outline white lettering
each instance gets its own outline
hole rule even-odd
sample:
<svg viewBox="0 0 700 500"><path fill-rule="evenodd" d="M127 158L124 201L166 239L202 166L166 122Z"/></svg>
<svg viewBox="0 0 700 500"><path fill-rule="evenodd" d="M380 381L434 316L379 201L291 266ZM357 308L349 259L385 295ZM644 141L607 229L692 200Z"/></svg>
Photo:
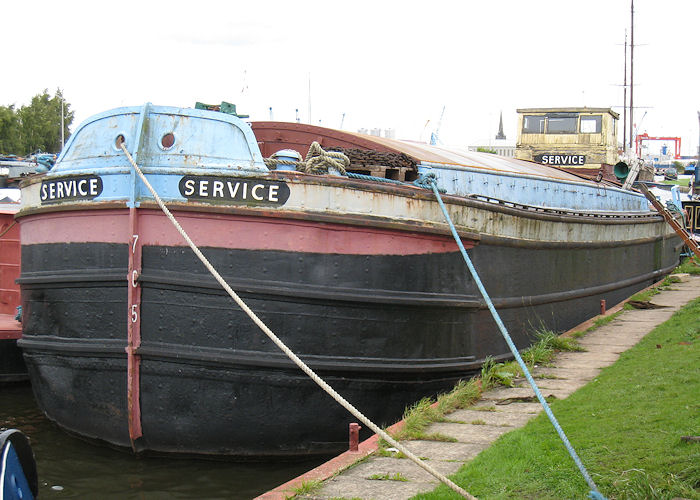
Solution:
<svg viewBox="0 0 700 500"><path fill-rule="evenodd" d="M585 165L585 155L572 155L570 154L566 155L550 154L548 155L546 154L541 156L541 163L547 165Z"/></svg>
<svg viewBox="0 0 700 500"><path fill-rule="evenodd" d="M219 177L205 177L189 176L183 178L179 184L179 191L186 198L207 198L228 200L240 202L266 202L279 203L282 197L286 198L289 194L288 188L283 184L262 181L246 180L231 180Z"/></svg>
<svg viewBox="0 0 700 500"><path fill-rule="evenodd" d="M101 191L101 182L100 178L86 176L86 178L80 177L69 179L60 179L43 182L40 189L40 197L42 201L56 200L60 201L68 199L94 197L99 195Z"/></svg>
<svg viewBox="0 0 700 500"><path fill-rule="evenodd" d="M65 192L65 194L67 197L75 195L73 193L76 184L75 180L70 180L72 181L63 181L64 188Z"/></svg>
<svg viewBox="0 0 700 500"><path fill-rule="evenodd" d="M251 190L251 195L255 200L262 201L264 196L260 196L256 194L257 190L261 188L264 188L264 185L260 184L256 184Z"/></svg>
<svg viewBox="0 0 700 500"><path fill-rule="evenodd" d="M187 196L191 196L195 191L194 184L194 180L190 179L189 179L184 182L185 187L185 190L184 195Z"/></svg>

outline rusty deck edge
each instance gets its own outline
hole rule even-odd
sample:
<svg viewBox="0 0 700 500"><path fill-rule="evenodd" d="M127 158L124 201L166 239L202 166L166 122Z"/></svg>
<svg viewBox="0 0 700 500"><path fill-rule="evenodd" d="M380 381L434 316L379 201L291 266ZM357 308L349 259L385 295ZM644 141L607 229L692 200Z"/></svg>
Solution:
<svg viewBox="0 0 700 500"><path fill-rule="evenodd" d="M295 489L300 487L304 482L313 481L324 481L338 474L378 450L379 435L375 434L359 444L357 452L347 451L337 456L309 471L253 499L254 500L285 500L295 495ZM628 298L606 310L605 314L600 314L589 319L560 335L566 337L571 337L574 333L584 331L594 325L595 321L602 317L609 316L621 310L629 299ZM405 425L405 421L401 420L387 429L388 432L394 432L399 430ZM658 286L666 277L633 294L635 295Z"/></svg>
<svg viewBox="0 0 700 500"><path fill-rule="evenodd" d="M0 314L0 340L15 340L21 338L22 332L22 327L21 323L15 320L15 314Z"/></svg>

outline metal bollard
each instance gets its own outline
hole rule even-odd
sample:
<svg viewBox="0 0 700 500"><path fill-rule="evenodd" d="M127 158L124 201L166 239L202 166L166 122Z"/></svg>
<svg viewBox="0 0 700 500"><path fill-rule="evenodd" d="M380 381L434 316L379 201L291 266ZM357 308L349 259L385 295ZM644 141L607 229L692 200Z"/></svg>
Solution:
<svg viewBox="0 0 700 500"><path fill-rule="evenodd" d="M349 423L349 451L357 452L359 449L359 433L361 426L357 423Z"/></svg>
<svg viewBox="0 0 700 500"><path fill-rule="evenodd" d="M604 299L600 301L600 305L601 315L605 315L606 313L606 300Z"/></svg>

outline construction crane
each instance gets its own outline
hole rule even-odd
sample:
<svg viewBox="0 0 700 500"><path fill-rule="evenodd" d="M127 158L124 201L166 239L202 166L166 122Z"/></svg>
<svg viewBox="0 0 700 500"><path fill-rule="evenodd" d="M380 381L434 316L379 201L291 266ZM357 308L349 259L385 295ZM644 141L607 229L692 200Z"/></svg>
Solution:
<svg viewBox="0 0 700 500"><path fill-rule="evenodd" d="M641 155L641 146L643 141L657 140L658 141L674 141L674 159L680 159L681 145L681 137L652 137L645 133L643 133L636 136L635 140L636 152L638 156Z"/></svg>
<svg viewBox="0 0 700 500"><path fill-rule="evenodd" d="M436 128L431 134L430 143L432 145L436 145L440 142L439 139L439 134L443 117L444 115L445 110L445 106L444 105Z"/></svg>

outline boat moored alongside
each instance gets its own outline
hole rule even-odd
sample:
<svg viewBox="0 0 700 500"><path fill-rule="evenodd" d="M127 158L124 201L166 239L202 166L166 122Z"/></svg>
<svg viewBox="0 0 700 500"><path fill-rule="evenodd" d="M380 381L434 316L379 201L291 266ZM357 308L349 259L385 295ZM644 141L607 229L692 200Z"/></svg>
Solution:
<svg viewBox="0 0 700 500"><path fill-rule="evenodd" d="M462 261L433 192L420 184L429 175L444 192L443 201L493 300L519 349L529 345L537 328L565 330L597 313L601 299L617 303L672 270L678 262L679 240L639 194L537 164L296 124L252 123L218 112L147 105L108 111L86 121L73 134L53 169L23 182L21 210L23 337L20 341L40 408L63 428L77 434L138 451L217 455L252 458L334 452L344 447L350 416L288 360L229 298L188 247L134 171L122 149L123 144L176 219L228 283L282 340L344 397L381 425L391 423L415 400L447 389L479 368L486 358L504 359L511 356ZM348 158L328 166L264 158L286 148L303 154L316 141L321 145L315 157Z"/></svg>

